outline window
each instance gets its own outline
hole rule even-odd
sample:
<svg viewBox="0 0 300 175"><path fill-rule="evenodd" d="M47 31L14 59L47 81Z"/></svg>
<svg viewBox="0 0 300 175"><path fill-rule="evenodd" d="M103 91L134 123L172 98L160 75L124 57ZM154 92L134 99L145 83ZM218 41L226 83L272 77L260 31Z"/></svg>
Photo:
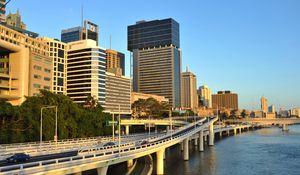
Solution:
<svg viewBox="0 0 300 175"><path fill-rule="evenodd" d="M41 79L41 75L34 74L34 78L37 79Z"/></svg>
<svg viewBox="0 0 300 175"><path fill-rule="evenodd" d="M50 86L44 86L45 91L46 90L50 90Z"/></svg>
<svg viewBox="0 0 300 175"><path fill-rule="evenodd" d="M44 77L45 82L46 81L50 81L50 78L48 77Z"/></svg>
<svg viewBox="0 0 300 175"><path fill-rule="evenodd" d="M50 73L51 71L51 70L46 68L43 70L47 73Z"/></svg>
<svg viewBox="0 0 300 175"><path fill-rule="evenodd" d="M64 72L64 64L58 63L58 71L63 72Z"/></svg>
<svg viewBox="0 0 300 175"><path fill-rule="evenodd" d="M63 58L64 58L64 50L58 49L58 57Z"/></svg>
<svg viewBox="0 0 300 175"><path fill-rule="evenodd" d="M34 65L34 69L37 70L41 70L42 69L41 66Z"/></svg>
<svg viewBox="0 0 300 175"><path fill-rule="evenodd" d="M63 86L64 83L63 78L58 78L58 84L59 86Z"/></svg>
<svg viewBox="0 0 300 175"><path fill-rule="evenodd" d="M39 84L33 84L33 87L36 88L41 88L41 85Z"/></svg>

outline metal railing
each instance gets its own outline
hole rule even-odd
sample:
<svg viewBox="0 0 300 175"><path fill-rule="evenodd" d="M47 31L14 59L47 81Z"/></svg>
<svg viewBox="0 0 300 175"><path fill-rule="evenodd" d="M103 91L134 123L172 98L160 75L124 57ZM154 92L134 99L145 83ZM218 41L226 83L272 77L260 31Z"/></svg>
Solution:
<svg viewBox="0 0 300 175"><path fill-rule="evenodd" d="M0 168L0 172L19 173L36 173L44 170L43 166L47 166L47 170L51 170L59 168L79 165L83 163L87 163L91 162L104 160L107 161L118 158L126 156L131 156L136 153L142 153L142 150L151 150L155 151L155 149L159 147L163 147L167 144L173 145L178 143L184 139L198 132L203 129L209 125L209 123L214 122L214 121L207 122L198 126L200 123L199 121L194 123L195 127L189 127L192 128L182 133L175 136L163 139L156 142L152 142L148 144L143 145L124 148L121 149L120 152L117 150L110 150L107 152L100 152L94 151L94 154L80 155L64 158L49 160L30 163L21 164L17 165L2 167ZM184 128L179 129L184 131ZM189 129L186 126L185 129Z"/></svg>

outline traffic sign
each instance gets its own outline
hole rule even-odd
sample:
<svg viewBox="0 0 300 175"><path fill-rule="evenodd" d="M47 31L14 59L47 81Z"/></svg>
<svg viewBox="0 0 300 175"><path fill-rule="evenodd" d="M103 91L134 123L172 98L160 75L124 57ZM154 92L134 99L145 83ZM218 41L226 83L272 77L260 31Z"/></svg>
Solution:
<svg viewBox="0 0 300 175"><path fill-rule="evenodd" d="M118 121L107 121L106 124L108 126L113 126L111 125L117 126L119 124Z"/></svg>

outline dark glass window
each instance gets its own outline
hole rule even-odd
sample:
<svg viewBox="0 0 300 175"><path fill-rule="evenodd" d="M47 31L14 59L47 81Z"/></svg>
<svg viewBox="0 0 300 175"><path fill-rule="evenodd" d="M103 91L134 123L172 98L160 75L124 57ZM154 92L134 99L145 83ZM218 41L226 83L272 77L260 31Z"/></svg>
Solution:
<svg viewBox="0 0 300 175"><path fill-rule="evenodd" d="M63 78L58 78L58 86L63 86L64 82Z"/></svg>
<svg viewBox="0 0 300 175"><path fill-rule="evenodd" d="M64 64L58 63L58 71L63 72L64 72Z"/></svg>
<svg viewBox="0 0 300 175"><path fill-rule="evenodd" d="M60 49L58 49L58 57L63 58L64 58L64 51Z"/></svg>

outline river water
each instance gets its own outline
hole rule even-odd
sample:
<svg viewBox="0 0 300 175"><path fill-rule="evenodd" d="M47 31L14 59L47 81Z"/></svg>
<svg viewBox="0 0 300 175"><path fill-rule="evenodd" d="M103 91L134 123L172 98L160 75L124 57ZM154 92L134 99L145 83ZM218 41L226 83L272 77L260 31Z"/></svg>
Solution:
<svg viewBox="0 0 300 175"><path fill-rule="evenodd" d="M235 136L225 137L215 142L215 146L206 148L204 152L199 152L194 146L190 146L190 161L183 161L181 152L179 146L175 146L166 151L165 171L165 175L237 175L300 175L300 125L289 126L289 132L283 132L279 127L270 128L266 128L254 131L242 133Z"/></svg>
<svg viewBox="0 0 300 175"><path fill-rule="evenodd" d="M239 134L235 136L224 137L221 139L216 141L213 147L205 146L205 152L199 152L198 150L194 145L190 144L189 161L183 161L182 154L179 145L174 146L166 150L165 170L165 175L283 175L300 175L300 125L289 126L289 132L283 132L279 127L266 128ZM125 174L126 165L122 164L109 168L108 174L117 175ZM155 174L155 161L153 174Z"/></svg>

